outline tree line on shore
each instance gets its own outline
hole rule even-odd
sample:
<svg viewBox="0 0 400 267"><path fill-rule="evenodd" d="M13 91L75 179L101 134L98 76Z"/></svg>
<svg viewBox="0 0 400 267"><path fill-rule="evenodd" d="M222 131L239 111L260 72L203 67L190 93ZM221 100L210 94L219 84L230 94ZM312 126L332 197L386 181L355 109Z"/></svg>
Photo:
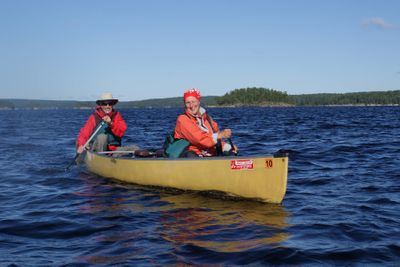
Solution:
<svg viewBox="0 0 400 267"><path fill-rule="evenodd" d="M395 90L393 91L381 91L363 92L349 93L337 94L331 93L319 94L299 95L295 95L291 96L292 100L295 105L302 106L316 106L339 105L400 105L400 90Z"/></svg>
<svg viewBox="0 0 400 267"><path fill-rule="evenodd" d="M345 105L400 105L400 90L345 93L326 93L314 94L288 95L287 92L258 87L235 89L222 96L206 96L202 97L202 104L206 106L231 106L235 107L240 106L322 106ZM0 109L30 109L35 108L39 109L50 108L93 108L95 105L94 101L71 101L49 100L6 99L0 99ZM182 97L173 97L169 98L152 99L137 101L122 101L118 104L118 108L149 108L172 107L183 107Z"/></svg>
<svg viewBox="0 0 400 267"><path fill-rule="evenodd" d="M236 89L231 91L227 93L223 96L216 99L217 104L221 106L260 106L283 105L285 106L290 105L294 105L293 101L287 93L271 89L252 87L254 88L246 88Z"/></svg>
<svg viewBox="0 0 400 267"><path fill-rule="evenodd" d="M353 93L325 93L313 94L289 95L285 92L264 88L254 88L248 88L236 89L216 99L217 103L220 105L245 106L279 106L283 105L298 106L319 106L342 105L400 105L400 90L388 91L355 92Z"/></svg>

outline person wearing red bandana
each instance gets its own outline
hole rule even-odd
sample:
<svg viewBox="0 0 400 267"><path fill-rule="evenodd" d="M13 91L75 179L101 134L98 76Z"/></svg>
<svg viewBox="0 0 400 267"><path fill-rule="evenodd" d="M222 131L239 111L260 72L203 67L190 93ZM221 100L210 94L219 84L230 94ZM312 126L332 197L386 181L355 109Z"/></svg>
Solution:
<svg viewBox="0 0 400 267"><path fill-rule="evenodd" d="M219 130L218 124L207 114L205 109L199 105L201 97L199 90L193 88L185 91L183 97L185 108L185 113L181 115L177 118L174 134L174 139L186 139L190 144L187 150L183 155L183 157L201 157L216 156L220 154L228 155L231 152L237 152L237 147L235 146L232 148L230 144L224 142L224 139L227 139L231 137L232 133L230 129Z"/></svg>
<svg viewBox="0 0 400 267"><path fill-rule="evenodd" d="M118 101L118 99L114 99L111 93L103 93L100 98L96 103L97 105L93 114L91 114L83 127L82 127L76 140L77 154L81 154L85 149L84 146L98 126L103 122L105 122L92 141L90 149L97 152L111 150L115 150L121 146L121 140L127 128L127 126L120 112L114 109L113 107Z"/></svg>

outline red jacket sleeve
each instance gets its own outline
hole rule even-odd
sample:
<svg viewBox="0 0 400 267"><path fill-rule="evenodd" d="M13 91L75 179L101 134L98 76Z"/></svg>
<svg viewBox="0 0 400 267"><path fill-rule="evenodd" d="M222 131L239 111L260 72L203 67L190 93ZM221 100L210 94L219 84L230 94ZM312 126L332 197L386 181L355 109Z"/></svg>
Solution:
<svg viewBox="0 0 400 267"><path fill-rule="evenodd" d="M110 126L112 131L114 135L121 138L124 134L127 129L127 127L126 123L122 117L121 113L118 111L116 115L114 117L112 121Z"/></svg>
<svg viewBox="0 0 400 267"><path fill-rule="evenodd" d="M90 115L84 126L81 128L78 136L76 142L76 146L78 147L85 144L90 137L93 131L96 126L95 119L93 115L94 114Z"/></svg>
<svg viewBox="0 0 400 267"><path fill-rule="evenodd" d="M207 120L204 122L209 131L208 133L201 130L194 119L192 119L185 115L180 115L177 120L175 130L175 138L182 138L188 140L190 144L199 148L204 149L213 148L215 145L214 141L212 137L212 130ZM218 127L214 121L213 125L217 131Z"/></svg>

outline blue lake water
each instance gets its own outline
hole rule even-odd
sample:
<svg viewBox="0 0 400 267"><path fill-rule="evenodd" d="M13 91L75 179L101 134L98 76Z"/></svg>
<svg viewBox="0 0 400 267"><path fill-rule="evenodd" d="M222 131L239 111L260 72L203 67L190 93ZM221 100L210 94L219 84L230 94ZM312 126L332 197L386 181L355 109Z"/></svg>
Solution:
<svg viewBox="0 0 400 267"><path fill-rule="evenodd" d="M0 111L0 261L2 266L69 266L114 265L137 266L184 265L349 265L361 266L366 265L395 266L400 260L400 107L298 107L294 108L213 108L208 111L222 128L232 128L233 140L239 147L241 155L271 154L281 148L290 151L288 189L282 205L260 203L252 201L227 199L198 193L149 188L120 182L88 173L85 168L74 166L66 173L65 169L75 155L74 144L77 133L91 112L90 110L30 110ZM159 148L167 132L171 131L180 109L122 109L128 128L123 144L137 144L145 148Z"/></svg>

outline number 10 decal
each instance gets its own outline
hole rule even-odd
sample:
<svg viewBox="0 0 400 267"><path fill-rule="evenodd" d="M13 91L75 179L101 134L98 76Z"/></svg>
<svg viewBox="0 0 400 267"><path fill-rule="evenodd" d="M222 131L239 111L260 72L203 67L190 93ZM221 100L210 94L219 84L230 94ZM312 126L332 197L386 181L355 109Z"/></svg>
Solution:
<svg viewBox="0 0 400 267"><path fill-rule="evenodd" d="M273 166L273 160L271 159L266 159L265 162L265 168L272 168Z"/></svg>

